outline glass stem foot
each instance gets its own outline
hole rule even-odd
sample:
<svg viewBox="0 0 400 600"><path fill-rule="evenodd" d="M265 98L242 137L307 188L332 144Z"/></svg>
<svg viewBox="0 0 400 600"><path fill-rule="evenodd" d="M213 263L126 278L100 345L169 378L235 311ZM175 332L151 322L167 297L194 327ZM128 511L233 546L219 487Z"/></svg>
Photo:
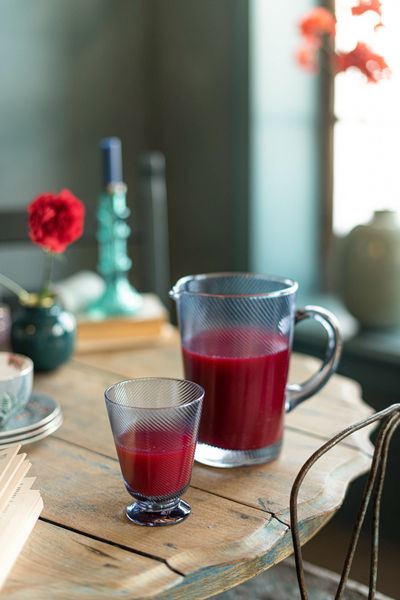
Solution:
<svg viewBox="0 0 400 600"><path fill-rule="evenodd" d="M180 522L187 518L191 512L190 505L184 501L178 498L162 503L146 501L138 501L130 505L126 509L126 515L130 521L136 524L144 526L157 526L172 525Z"/></svg>

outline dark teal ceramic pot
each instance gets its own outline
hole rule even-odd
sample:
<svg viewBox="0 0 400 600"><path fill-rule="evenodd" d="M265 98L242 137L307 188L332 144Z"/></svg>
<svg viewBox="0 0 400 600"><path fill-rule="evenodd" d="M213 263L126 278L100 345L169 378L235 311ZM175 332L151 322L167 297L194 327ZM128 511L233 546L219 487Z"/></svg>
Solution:
<svg viewBox="0 0 400 600"><path fill-rule="evenodd" d="M11 329L11 345L14 352L28 356L33 360L35 371L49 371L55 369L70 358L74 349L76 333L76 322L74 316L62 308L56 301L52 301L49 306L27 305L20 305L14 316Z"/></svg>

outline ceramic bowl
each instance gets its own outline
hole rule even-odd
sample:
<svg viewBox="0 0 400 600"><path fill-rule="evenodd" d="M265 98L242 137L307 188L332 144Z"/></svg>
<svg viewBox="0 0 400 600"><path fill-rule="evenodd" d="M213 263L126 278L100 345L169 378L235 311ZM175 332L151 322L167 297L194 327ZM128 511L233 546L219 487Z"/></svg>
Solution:
<svg viewBox="0 0 400 600"><path fill-rule="evenodd" d="M0 352L0 428L4 425L11 416L26 406L31 396L33 380L33 363L31 359L23 355L6 352Z"/></svg>

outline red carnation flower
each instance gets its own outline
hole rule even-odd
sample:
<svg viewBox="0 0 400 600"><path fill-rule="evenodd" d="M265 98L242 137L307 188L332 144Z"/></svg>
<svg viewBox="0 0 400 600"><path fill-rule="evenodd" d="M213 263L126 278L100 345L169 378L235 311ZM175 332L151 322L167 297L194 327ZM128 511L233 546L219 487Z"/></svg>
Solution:
<svg viewBox="0 0 400 600"><path fill-rule="evenodd" d="M321 7L317 7L311 11L301 20L299 25L301 33L304 37L314 39L326 34L333 36L335 33L336 20L332 13L328 9Z"/></svg>
<svg viewBox="0 0 400 600"><path fill-rule="evenodd" d="M366 76L368 81L372 83L376 83L386 77L390 75L390 70L385 60L382 56L375 53L364 43L359 42L351 52L345 53L338 53L336 57L336 72L340 72L345 71L349 68L354 67L358 69Z"/></svg>
<svg viewBox="0 0 400 600"><path fill-rule="evenodd" d="M32 201L28 207L29 223L29 236L34 243L51 252L56 253L62 253L68 245L77 240L83 234L83 229L85 210L82 202L67 189L62 189L59 194L50 193L45 193L40 195Z"/></svg>

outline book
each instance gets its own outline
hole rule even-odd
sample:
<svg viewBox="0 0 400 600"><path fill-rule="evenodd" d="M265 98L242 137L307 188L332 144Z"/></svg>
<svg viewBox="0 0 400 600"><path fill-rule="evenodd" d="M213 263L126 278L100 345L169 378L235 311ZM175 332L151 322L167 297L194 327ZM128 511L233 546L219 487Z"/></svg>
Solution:
<svg viewBox="0 0 400 600"><path fill-rule="evenodd" d="M167 311L157 296L153 294L143 294L143 305L139 311L132 316L110 317L99 320L90 319L83 315L77 315L77 337L76 352L85 352L122 348L133 346L139 342L159 339L166 335L170 328Z"/></svg>
<svg viewBox="0 0 400 600"><path fill-rule="evenodd" d="M25 454L18 454L21 445L16 445L0 451L0 590L32 530L43 508L43 502L39 491L32 488L35 478L26 476L31 466Z"/></svg>

